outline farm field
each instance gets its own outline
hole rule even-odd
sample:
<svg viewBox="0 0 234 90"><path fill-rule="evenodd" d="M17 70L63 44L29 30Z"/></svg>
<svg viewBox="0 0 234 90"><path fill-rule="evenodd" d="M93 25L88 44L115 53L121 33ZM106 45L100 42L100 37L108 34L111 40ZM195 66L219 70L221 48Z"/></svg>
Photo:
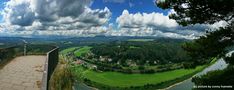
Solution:
<svg viewBox="0 0 234 90"><path fill-rule="evenodd" d="M78 50L74 52L75 56L80 56L85 53L89 51L91 48L92 47L86 46L84 47L83 47Z"/></svg>
<svg viewBox="0 0 234 90"><path fill-rule="evenodd" d="M151 74L125 74L117 72L97 72L89 70L85 71L84 73L84 77L87 78L92 81L102 84L110 86L119 87L123 87L138 86L142 86L148 84L159 84L159 83L167 81L176 79L177 78L183 77L183 76L191 74L198 71L202 70L204 66L198 66L197 68L193 69L181 69L170 71L157 73Z"/></svg>

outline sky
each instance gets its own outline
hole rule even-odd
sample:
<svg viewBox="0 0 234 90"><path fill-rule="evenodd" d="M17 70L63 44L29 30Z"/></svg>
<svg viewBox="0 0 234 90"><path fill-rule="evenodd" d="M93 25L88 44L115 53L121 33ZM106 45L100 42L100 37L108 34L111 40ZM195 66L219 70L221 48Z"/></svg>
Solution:
<svg viewBox="0 0 234 90"><path fill-rule="evenodd" d="M9 1L7 0L0 0L0 10L1 12L4 8L4 2ZM2 23L2 18L3 18L1 14L0 16L0 23Z"/></svg>
<svg viewBox="0 0 234 90"><path fill-rule="evenodd" d="M73 36L77 37L102 35L109 36L148 36L163 37L180 38L193 39L203 35L205 30L209 28L213 29L219 27L227 25L225 22L218 22L212 25L200 24L193 25L185 27L180 26L176 21L167 17L172 13L177 13L172 9L163 10L155 5L155 0L0 0L0 36L41 36L45 35L62 36Z"/></svg>

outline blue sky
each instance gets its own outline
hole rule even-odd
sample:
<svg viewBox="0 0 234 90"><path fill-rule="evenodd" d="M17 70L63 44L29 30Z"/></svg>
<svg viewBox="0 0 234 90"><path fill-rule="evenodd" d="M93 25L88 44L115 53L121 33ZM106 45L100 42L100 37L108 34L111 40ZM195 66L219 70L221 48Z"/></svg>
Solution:
<svg viewBox="0 0 234 90"><path fill-rule="evenodd" d="M144 13L150 13L155 12L164 13L162 14L167 15L169 10L164 10L160 8L159 8L154 4L154 0L121 0L124 2L115 2L119 0L111 0L107 1L103 0L94 0L92 4L91 3L91 8L94 9L102 9L106 7L109 8L112 13L111 20L110 18L110 23L115 23L116 18L122 14L123 10L127 10L131 13L139 13L137 12ZM4 6L4 3L10 0L0 0L0 10L3 10ZM0 23L2 19L2 15L0 15Z"/></svg>
<svg viewBox="0 0 234 90"><path fill-rule="evenodd" d="M167 15L169 10L164 10L158 7L154 4L154 0L123 0L123 2L119 3L121 2L115 2L115 0L111 0L108 2L103 1L105 0L95 0L91 6L91 8L96 9L101 9L105 7L108 7L112 13L112 16L110 21L111 23L115 23L116 18L122 14L123 10L127 10L131 13L150 13L155 12L164 13L162 14ZM132 6L130 5L131 3L132 5Z"/></svg>
<svg viewBox="0 0 234 90"><path fill-rule="evenodd" d="M4 2L9 1L7 0L0 0L0 11L3 10L4 6ZM0 24L2 21L2 15L0 15Z"/></svg>
<svg viewBox="0 0 234 90"><path fill-rule="evenodd" d="M164 10L159 8L155 5L154 0L0 0L0 9L5 17L0 16L0 32L0 36L28 36L47 35L70 36L93 36L97 35L116 36L150 36L161 37L182 38L193 39L203 34L204 30L212 26L210 25L197 25L186 27L182 27L174 20L169 18L168 15L171 13L175 13L172 9ZM226 23L221 23L218 25L212 25L215 26L222 26ZM8 6L4 6L4 2L8 4Z"/></svg>

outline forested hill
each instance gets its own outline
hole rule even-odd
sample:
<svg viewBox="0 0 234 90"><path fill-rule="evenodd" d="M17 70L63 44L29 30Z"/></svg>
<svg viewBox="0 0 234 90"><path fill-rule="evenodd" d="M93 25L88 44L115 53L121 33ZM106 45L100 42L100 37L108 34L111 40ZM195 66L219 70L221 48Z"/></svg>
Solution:
<svg viewBox="0 0 234 90"><path fill-rule="evenodd" d="M94 57L98 58L101 56L106 58L110 58L112 60L111 63L118 63L125 64L129 62L133 63L137 65L141 65L148 64L152 65L163 64L174 63L178 63L190 60L191 59L181 47L182 43L183 45L184 40L180 40L174 39L176 40L168 39L157 39L159 40L147 41L143 42L142 40L139 41L135 40L131 40L127 41L119 42L118 41L104 44L96 45L91 49L91 52L95 55Z"/></svg>

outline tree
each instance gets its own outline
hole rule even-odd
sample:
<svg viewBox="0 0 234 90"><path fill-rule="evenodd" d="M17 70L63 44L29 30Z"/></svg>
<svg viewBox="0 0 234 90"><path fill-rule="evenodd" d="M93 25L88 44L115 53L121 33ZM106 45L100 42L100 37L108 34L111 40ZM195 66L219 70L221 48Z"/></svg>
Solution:
<svg viewBox="0 0 234 90"><path fill-rule="evenodd" d="M234 14L234 0L157 0L155 3L160 7L164 9L172 9L177 13L174 13L168 16L172 19L175 19L180 25L184 26L196 24L212 24L216 22L223 21L225 21L229 24L225 27L219 28L219 29L214 31L214 30L207 31L205 35L197 39L192 42L184 43L183 47L189 54L198 60L199 59L205 59L219 55L220 56L224 56L224 53L226 53L225 47L226 48L234 44L234 23L233 25L234 19L233 20Z"/></svg>
<svg viewBox="0 0 234 90"><path fill-rule="evenodd" d="M227 46L228 47L234 45L234 18L233 20L234 14L234 0L159 0L155 2L158 6L164 9L174 9L175 13L170 15L169 17L176 20L180 25L185 26L199 23L200 24L212 24L216 22L222 21L226 21L228 24L227 26L220 28L214 31L210 31L206 32L206 34L197 39L192 42L184 43L183 48L193 57L194 57L196 62L203 62L208 59L208 58L217 56L217 55L221 56L225 56ZM227 57L225 58L229 65L225 70L219 70L211 72L208 72L207 74L200 77L196 77L191 80L197 85L234 85L233 80L234 82L233 73L234 73L233 60L234 54L232 54L232 57Z"/></svg>
<svg viewBox="0 0 234 90"><path fill-rule="evenodd" d="M234 41L233 34L234 34L231 28L230 27L232 26L226 26L228 27L220 28L219 30L212 32L206 32L208 33L204 35L206 36L201 36L200 38L195 40L192 42L185 43L182 47L193 57L198 60L207 60L212 57L220 56L224 56L226 52L227 52L225 48L229 46L233 45L233 39Z"/></svg>
<svg viewBox="0 0 234 90"><path fill-rule="evenodd" d="M234 84L234 77L233 72L234 74L234 68L233 68L229 66L229 67L226 68L228 69L221 70L217 70L209 72L206 74L201 76L197 76L193 78L192 77L192 82L193 82L197 85L220 85L233 86Z"/></svg>
<svg viewBox="0 0 234 90"><path fill-rule="evenodd" d="M174 19L180 24L185 26L190 24L194 24L201 23L199 24L207 23L212 24L218 21L222 21L222 20L226 21L230 21L234 16L234 0L157 0L156 3L158 6L164 9L174 9L176 13L170 15L170 18Z"/></svg>
<svg viewBox="0 0 234 90"><path fill-rule="evenodd" d="M234 53L231 53L233 54L229 57L226 57L225 59L229 64L234 65Z"/></svg>

